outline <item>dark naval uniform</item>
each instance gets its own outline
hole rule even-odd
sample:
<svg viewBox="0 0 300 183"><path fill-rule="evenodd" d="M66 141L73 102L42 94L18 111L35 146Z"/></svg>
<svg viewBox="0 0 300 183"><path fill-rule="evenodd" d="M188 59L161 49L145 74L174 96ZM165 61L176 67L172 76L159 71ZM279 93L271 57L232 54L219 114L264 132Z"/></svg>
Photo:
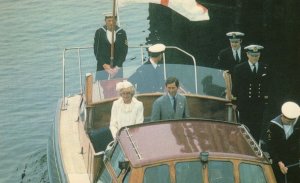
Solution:
<svg viewBox="0 0 300 183"><path fill-rule="evenodd" d="M216 64L215 64L217 68L224 70L229 70L229 73L232 74L234 67L238 64L242 62L247 61L247 57L246 52L242 49L241 45L243 36L244 36L244 33L240 32L229 32L225 34L228 38L230 42L230 47L227 48L220 51L218 55L218 60ZM233 51L233 50L237 50L238 51Z"/></svg>
<svg viewBox="0 0 300 183"><path fill-rule="evenodd" d="M128 78L128 81L132 83L134 85L136 85L136 90L140 93L163 92L164 90L164 76L163 67L159 65L155 68L153 66L150 61L148 61L139 67L133 75Z"/></svg>
<svg viewBox="0 0 300 183"><path fill-rule="evenodd" d="M97 60L97 71L101 71L104 70L103 65L106 64L110 64L111 49L111 45L108 39L107 38L107 26L103 26L96 31L94 39L94 53ZM116 35L114 45L114 56L112 68L117 66L121 68L123 64L124 60L125 61L128 50L127 39L126 32L121 28L117 26L116 27L115 31ZM118 73L118 77L123 77L123 74L122 69L120 73ZM106 75L103 79L107 79L108 75L105 71Z"/></svg>
<svg viewBox="0 0 300 183"><path fill-rule="evenodd" d="M288 138L284 129L286 126L282 124L281 118L281 114L274 119L271 121L268 132L268 146L270 155L273 161L273 169L278 183L283 183L285 179L284 175L282 174L278 165L278 161L282 161L286 166L295 164L299 162L300 154L300 120L296 118L296 122L292 125L286 125L294 128L292 133ZM287 179L287 183L295 183L300 181L300 169L298 165L288 168Z"/></svg>
<svg viewBox="0 0 300 183"><path fill-rule="evenodd" d="M234 67L238 64L242 62L248 61L247 60L246 52L242 49L241 50L241 54L240 58L236 60L231 47L230 47L222 50L221 50L218 56L218 60L217 65L218 68L224 70L229 70L229 74L230 72L232 74Z"/></svg>
<svg viewBox="0 0 300 183"><path fill-rule="evenodd" d="M239 112L239 121L247 126L250 130L250 132L257 142L260 137L263 120L263 115L268 96L268 68L263 62L258 62L258 68L257 73L253 73L248 62L244 62L237 65L234 69L234 73L232 89L232 93L236 100L236 101L237 109Z"/></svg>

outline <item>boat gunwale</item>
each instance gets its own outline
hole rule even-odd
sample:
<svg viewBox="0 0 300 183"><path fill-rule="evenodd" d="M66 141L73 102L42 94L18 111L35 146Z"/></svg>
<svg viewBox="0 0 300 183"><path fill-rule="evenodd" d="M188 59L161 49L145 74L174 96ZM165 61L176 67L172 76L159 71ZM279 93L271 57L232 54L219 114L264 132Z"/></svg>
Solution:
<svg viewBox="0 0 300 183"><path fill-rule="evenodd" d="M230 100L224 98L212 96L198 94L186 93L180 93L183 95L187 97L192 97L204 99L218 101L226 103L228 103L228 105L232 105L231 104ZM120 97L114 97L110 98L102 99L103 100L99 101L92 103L87 104L86 107L90 108L95 106L98 105L106 103L111 102L118 99ZM156 96L158 97L166 94L161 92L157 92L155 93L148 93L136 94L133 96L137 98L141 97Z"/></svg>
<svg viewBox="0 0 300 183"><path fill-rule="evenodd" d="M58 174L57 180L58 178L59 182L67 182L67 177L64 170L64 166L62 158L61 149L60 139L60 135L59 130L60 132L60 126L61 110L63 110L63 98L60 98L57 103L56 111L56 115L55 116L51 134L53 134L48 138L52 138L52 146L55 149L53 150L54 154L54 158L56 170L57 176ZM48 149L50 144L48 144L47 149L47 165L49 173L50 177L49 175L50 182L54 182L50 180L53 180L52 168L50 161L51 161L49 151ZM51 141L48 141L48 143L51 142Z"/></svg>

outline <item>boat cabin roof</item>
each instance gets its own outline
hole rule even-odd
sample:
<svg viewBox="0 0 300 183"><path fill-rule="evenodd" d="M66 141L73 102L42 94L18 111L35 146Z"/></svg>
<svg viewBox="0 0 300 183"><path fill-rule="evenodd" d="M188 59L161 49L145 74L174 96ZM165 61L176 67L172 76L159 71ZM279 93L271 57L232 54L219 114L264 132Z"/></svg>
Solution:
<svg viewBox="0 0 300 183"><path fill-rule="evenodd" d="M119 131L118 138L119 143L125 154L125 155L134 167L140 167L159 162L168 161L176 159L195 158L199 158L201 152L209 152L209 157L218 157L260 161L264 159L263 154L243 125L223 122L220 122L195 119L185 119L187 120L173 121L155 122L125 127Z"/></svg>

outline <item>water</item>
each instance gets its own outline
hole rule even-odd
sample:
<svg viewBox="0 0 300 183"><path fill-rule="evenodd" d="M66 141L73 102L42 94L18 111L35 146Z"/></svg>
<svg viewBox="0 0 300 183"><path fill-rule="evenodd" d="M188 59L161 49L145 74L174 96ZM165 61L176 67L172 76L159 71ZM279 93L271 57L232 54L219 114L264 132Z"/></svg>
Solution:
<svg viewBox="0 0 300 183"><path fill-rule="evenodd" d="M41 0L2 0L0 8L0 97L1 104L0 111L1 120L0 123L0 182L49 182L47 166L46 148L47 140L55 114L58 99L62 96L61 91L61 61L63 48L75 46L92 46L95 30L103 23L104 19L102 13L111 11L112 4L110 0L102 0L82 1L69 0L61 1L55 0L51 1ZM132 17L127 20L120 19L122 25L127 31L130 44L135 45L145 42L145 38L148 33L147 28L146 13L137 17ZM143 5L138 8L131 6L126 7L120 13L121 17L128 17L137 11L147 10L147 5Z"/></svg>
<svg viewBox="0 0 300 183"><path fill-rule="evenodd" d="M112 10L112 0L96 0L84 1L66 0L62 1L56 0L49 1L45 0L1 0L0 13L0 99L1 103L0 112L0 183L13 182L49 182L47 166L46 145L55 114L57 102L62 95L61 61L63 48L77 46L92 46L95 30L103 24L104 19L102 14ZM170 30L160 26L154 34L164 32L166 36L160 38L164 41L165 37L173 40L174 36L185 42L191 53L196 54L200 57L202 52L215 54L227 41L223 34L228 28L227 23L232 22L228 17L223 25L217 28L204 22L183 24ZM130 45L145 44L149 39L145 40L149 35L148 4L143 4L126 6L119 12L121 25L126 30ZM286 83L281 81L280 90L273 90L280 94L273 98L279 97L282 93L286 94L282 88ZM155 12L158 20L169 19L161 12ZM219 15L220 21L215 15L214 23L217 27L219 22L224 22L224 16ZM185 36L178 36L176 31L188 30ZM133 62L129 52L127 65ZM90 64L96 68L96 62L92 59ZM218 49L212 49L209 45L212 45ZM282 60L277 62L280 68ZM272 39L269 45L273 45ZM207 41L202 40L207 37Z"/></svg>

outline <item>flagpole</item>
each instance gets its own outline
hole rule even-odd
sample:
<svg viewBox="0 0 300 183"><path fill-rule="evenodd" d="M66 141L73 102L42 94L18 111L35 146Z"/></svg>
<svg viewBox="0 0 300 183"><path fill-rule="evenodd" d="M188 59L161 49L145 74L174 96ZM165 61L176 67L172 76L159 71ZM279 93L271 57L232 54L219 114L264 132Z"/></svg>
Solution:
<svg viewBox="0 0 300 183"><path fill-rule="evenodd" d="M116 21L115 16L116 12L115 11L116 7L115 9L116 4L116 0L113 0L113 9L112 13L113 17L112 16L113 20L112 33L112 40L111 47L110 62L110 66L113 67L114 53L114 43L115 41L114 42L115 36L114 34L115 30L115 25L116 27L115 23Z"/></svg>

